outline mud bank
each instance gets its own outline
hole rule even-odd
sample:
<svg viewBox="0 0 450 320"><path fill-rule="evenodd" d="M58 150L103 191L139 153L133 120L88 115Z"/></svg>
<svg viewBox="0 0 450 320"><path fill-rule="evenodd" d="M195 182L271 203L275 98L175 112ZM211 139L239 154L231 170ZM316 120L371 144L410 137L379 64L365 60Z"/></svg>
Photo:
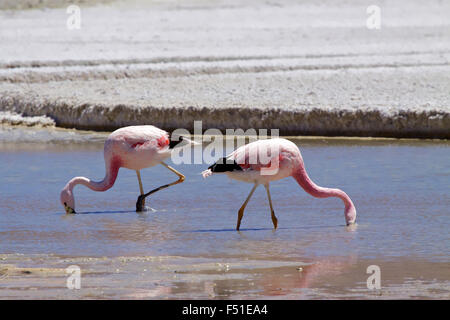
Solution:
<svg viewBox="0 0 450 320"><path fill-rule="evenodd" d="M390 299L447 299L449 292L449 283L445 269L445 264L402 259L392 261L355 259L355 257L346 260L342 258L324 259L307 263L298 260L290 261L285 259L280 261L224 258L212 258L169 256L130 256L109 258L105 257L64 257L53 255L26 255L2 254L0 260L28 266L22 267L0 263L0 299L197 299ZM383 288L374 292L366 288L363 279L365 268L371 264L383 265ZM70 265L79 266L82 271L81 285L79 290L68 290L66 268Z"/></svg>
<svg viewBox="0 0 450 320"><path fill-rule="evenodd" d="M70 128L109 131L128 125L151 124L170 130L178 128L184 128L193 132L194 121L202 120L203 129L216 128L223 131L230 128L253 129L279 129L282 135L293 134L335 136L389 137L414 138L433 138L450 139L450 118L449 113L437 110L423 111L408 110L384 112L380 110L345 110L313 108L309 110L285 110L278 108L265 109L253 108L223 108L217 109L193 107L181 108L149 107L136 109L132 106L122 104L113 106L84 104L80 105L72 105L66 102L45 100L37 102L19 98L3 98L0 101L3 108L23 113L27 115L39 115L43 114L54 119L58 126Z"/></svg>

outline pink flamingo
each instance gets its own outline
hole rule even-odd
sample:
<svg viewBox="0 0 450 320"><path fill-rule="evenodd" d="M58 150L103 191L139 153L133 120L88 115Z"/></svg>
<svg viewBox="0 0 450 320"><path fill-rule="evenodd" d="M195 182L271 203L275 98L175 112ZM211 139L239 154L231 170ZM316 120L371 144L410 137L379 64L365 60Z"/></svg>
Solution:
<svg viewBox="0 0 450 320"><path fill-rule="evenodd" d="M66 213L75 213L75 203L73 190L76 185L81 184L95 191L105 191L111 188L114 184L118 174L119 168L123 167L136 171L139 184L140 192L136 205L136 211L142 211L145 204L145 198L151 194L160 190L185 181L185 176L162 161L170 157L174 146L184 140L191 144L195 144L185 137L181 136L173 140L169 133L156 127L149 125L131 126L118 129L109 135L104 145L104 155L106 171L105 177L102 181L96 182L84 177L76 177L70 180L62 190L60 195L60 199L65 209ZM179 179L172 183L161 186L144 194L140 173L141 169L150 167L161 164L177 175Z"/></svg>
<svg viewBox="0 0 450 320"><path fill-rule="evenodd" d="M277 227L278 221L273 209L269 187L270 182L292 176L306 192L317 198L338 197L345 203L345 218L347 226L356 222L356 210L354 205L348 195L340 189L328 188L324 188L316 185L309 177L305 169L303 160L300 151L294 143L285 139L277 138L279 139L259 140L240 147L226 157L218 161L206 170L202 172L203 177L207 177L214 173L226 173L230 178L254 184L246 200L238 211L237 230L239 230L244 211L246 206L258 185L262 184L266 189L270 207L272 220L275 230Z"/></svg>

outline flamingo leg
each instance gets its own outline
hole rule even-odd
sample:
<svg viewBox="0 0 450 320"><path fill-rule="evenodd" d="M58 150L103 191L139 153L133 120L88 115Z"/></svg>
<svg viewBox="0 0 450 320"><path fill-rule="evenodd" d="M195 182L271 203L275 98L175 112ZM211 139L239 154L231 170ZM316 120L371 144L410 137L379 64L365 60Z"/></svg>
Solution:
<svg viewBox="0 0 450 320"><path fill-rule="evenodd" d="M236 230L240 231L239 230L240 226L243 215L245 208L247 205L250 199L258 185L256 182L255 184L250 192L250 193L245 201L241 207L238 212L238 217Z"/></svg>
<svg viewBox="0 0 450 320"><path fill-rule="evenodd" d="M164 185L163 185L148 192L149 193L142 194L139 196L136 205L136 211L138 212L143 211L143 201L145 201L145 198L154 193L160 190L167 188L171 186L182 182L185 180L185 176L173 168L169 166L163 162L161 162L161 164L176 174L179 178L177 181Z"/></svg>
<svg viewBox="0 0 450 320"><path fill-rule="evenodd" d="M139 184L140 194L141 195L145 194L144 193L141 177L140 172L139 170L136 170L136 172ZM142 207L146 206L145 205L145 198L142 202Z"/></svg>
<svg viewBox="0 0 450 320"><path fill-rule="evenodd" d="M277 223L278 221L276 216L275 215L273 207L270 193L269 188L269 184L267 184L266 186L265 184L265 189L266 189L269 202L271 212L271 216L273 224L275 229L277 228Z"/></svg>

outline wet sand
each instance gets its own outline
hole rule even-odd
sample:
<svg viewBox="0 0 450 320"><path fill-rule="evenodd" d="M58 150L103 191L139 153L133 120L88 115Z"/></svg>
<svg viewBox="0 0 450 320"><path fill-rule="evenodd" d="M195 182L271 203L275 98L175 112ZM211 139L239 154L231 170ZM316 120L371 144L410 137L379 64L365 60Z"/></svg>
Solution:
<svg viewBox="0 0 450 320"><path fill-rule="evenodd" d="M109 257L72 257L48 255L1 255L0 286L0 299L191 299L450 299L450 287L448 263L413 260L406 258L397 258L392 260L372 259L360 259L356 256L319 258L314 260L282 257L273 257L269 260L256 257L222 257L144 256ZM366 285L367 276L366 270L369 265L379 265L382 271L382 289L369 290ZM78 265L82 269L81 290L68 290L66 284L68 275L64 269L72 265ZM18 268L13 264L31 266Z"/></svg>
<svg viewBox="0 0 450 320"><path fill-rule="evenodd" d="M234 230L238 208L250 189L249 185L218 176L203 180L199 174L208 164L176 166L187 178L185 183L155 194L147 203L153 210L138 214L133 210L139 190L135 173L121 168L116 185L105 193L96 193L80 186L75 189L78 215L66 215L58 201L59 192L68 179L79 174L100 180L104 173L102 146L104 134L56 129L1 128L0 133L0 177L0 298L117 299L239 298L260 299L388 299L399 298L450 299L450 284L448 224L449 220L449 143L445 141L422 140L297 138L310 176L319 185L340 187L351 196L358 210L357 227L345 228L342 203L335 199L315 199L308 195L290 178L272 184L272 196L279 223L277 231L272 229L268 205L263 189L258 189L247 207L240 233ZM156 167L142 171L144 187L149 189L174 180L171 173ZM67 290L65 267L77 265L82 269L81 290ZM377 264L381 271L381 290L368 290L366 268Z"/></svg>

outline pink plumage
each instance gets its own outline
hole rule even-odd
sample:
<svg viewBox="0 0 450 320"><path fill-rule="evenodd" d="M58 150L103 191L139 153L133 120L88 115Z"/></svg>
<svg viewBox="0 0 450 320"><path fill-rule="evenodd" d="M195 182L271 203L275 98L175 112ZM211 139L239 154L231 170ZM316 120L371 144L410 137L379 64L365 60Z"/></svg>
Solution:
<svg viewBox="0 0 450 320"><path fill-rule="evenodd" d="M184 176L172 168L166 165L163 161L168 158L171 154L169 133L151 125L145 125L141 126L130 126L119 129L111 133L105 142L104 147L104 156L106 173L104 179L97 182L84 177L75 177L68 182L61 192L60 199L67 213L75 213L75 202L73 193L73 189L76 185L81 184L95 191L105 191L109 189L114 185L118 172L121 167L133 170L137 172L141 192L141 196L145 196L142 189L142 183L140 177L139 170L157 165L162 164L178 175L184 181ZM139 212L143 200L141 199L137 209Z"/></svg>
<svg viewBox="0 0 450 320"><path fill-rule="evenodd" d="M292 142L286 139L276 138L278 139L259 140L240 147L226 157L222 163L217 163L211 166L206 170L202 172L204 177L210 176L214 173L224 173L233 179L255 184L239 212L238 217L237 229L239 229L244 210L254 191L259 184L265 185L271 209L272 219L275 229L277 226L277 219L275 216L270 196L269 185L270 182L292 176L306 192L315 197L321 198L330 197L338 197L344 202L345 208L345 218L347 225L355 223L356 219L356 210L352 201L345 192L339 189L331 188L324 188L316 185L309 177L306 172L302 156L297 146ZM226 160L227 165L222 164Z"/></svg>

